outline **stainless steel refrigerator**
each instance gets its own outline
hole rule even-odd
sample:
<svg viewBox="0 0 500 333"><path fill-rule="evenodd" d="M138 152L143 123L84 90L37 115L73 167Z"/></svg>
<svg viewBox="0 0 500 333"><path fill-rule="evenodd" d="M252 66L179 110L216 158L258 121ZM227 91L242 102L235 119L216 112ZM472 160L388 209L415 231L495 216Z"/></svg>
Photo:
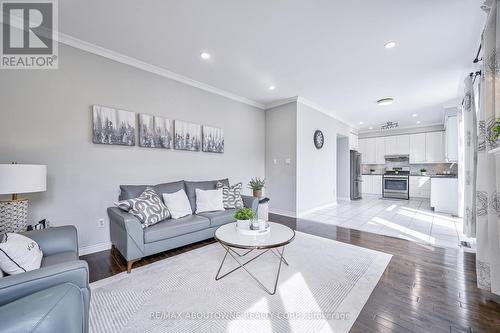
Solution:
<svg viewBox="0 0 500 333"><path fill-rule="evenodd" d="M357 200L362 198L361 194L362 192L362 184L361 161L361 153L354 150L350 150L350 200Z"/></svg>

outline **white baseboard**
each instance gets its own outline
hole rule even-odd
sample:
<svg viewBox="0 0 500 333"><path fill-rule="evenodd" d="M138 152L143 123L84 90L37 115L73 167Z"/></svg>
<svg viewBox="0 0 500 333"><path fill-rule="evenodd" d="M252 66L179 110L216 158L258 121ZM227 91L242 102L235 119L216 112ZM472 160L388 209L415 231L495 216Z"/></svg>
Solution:
<svg viewBox="0 0 500 333"><path fill-rule="evenodd" d="M82 247L80 247L79 252L79 254L80 256L94 253L102 251L109 250L111 247L111 242L104 242L106 243L102 243L88 246Z"/></svg>
<svg viewBox="0 0 500 333"><path fill-rule="evenodd" d="M296 217L296 213L292 211L284 210L273 208L269 208L269 213L278 214L278 215L282 215L295 218Z"/></svg>
<svg viewBox="0 0 500 333"><path fill-rule="evenodd" d="M351 200L350 197L338 197L337 200L340 201L349 201Z"/></svg>
<svg viewBox="0 0 500 333"><path fill-rule="evenodd" d="M313 213L320 210L332 207L337 205L337 203L336 201L331 203L317 207L304 211L298 214L298 217L302 217L309 214Z"/></svg>

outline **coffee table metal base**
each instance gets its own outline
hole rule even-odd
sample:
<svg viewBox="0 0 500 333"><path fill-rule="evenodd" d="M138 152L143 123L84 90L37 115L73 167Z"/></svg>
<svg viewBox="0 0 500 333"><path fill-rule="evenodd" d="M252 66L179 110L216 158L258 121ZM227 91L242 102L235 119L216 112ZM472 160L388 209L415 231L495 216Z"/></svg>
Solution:
<svg viewBox="0 0 500 333"><path fill-rule="evenodd" d="M281 269L282 263L288 266L289 265L283 255L285 246L282 247L281 252L277 247L276 249L272 248L266 249L262 252L248 260L244 262L239 258L244 258L244 257L254 251L254 249L251 249L242 254L239 253L232 248L224 244L220 243L221 245L226 251L218 270L215 279L217 281L242 268L258 283L260 287L270 295L274 295L276 291ZM273 290L269 290L257 277L248 270L245 266L269 251L279 258L279 263ZM228 254L237 262L239 266L224 274L220 276L220 273L228 255Z"/></svg>

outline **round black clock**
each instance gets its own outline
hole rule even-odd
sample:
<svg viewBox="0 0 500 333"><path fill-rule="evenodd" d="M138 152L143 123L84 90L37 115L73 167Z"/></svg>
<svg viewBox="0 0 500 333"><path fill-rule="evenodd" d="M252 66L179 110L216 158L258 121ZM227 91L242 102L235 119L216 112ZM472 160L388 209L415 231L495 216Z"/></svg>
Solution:
<svg viewBox="0 0 500 333"><path fill-rule="evenodd" d="M318 149L320 149L323 147L324 143L324 136L322 132L323 131L317 130L314 133L314 139L313 137L315 147Z"/></svg>

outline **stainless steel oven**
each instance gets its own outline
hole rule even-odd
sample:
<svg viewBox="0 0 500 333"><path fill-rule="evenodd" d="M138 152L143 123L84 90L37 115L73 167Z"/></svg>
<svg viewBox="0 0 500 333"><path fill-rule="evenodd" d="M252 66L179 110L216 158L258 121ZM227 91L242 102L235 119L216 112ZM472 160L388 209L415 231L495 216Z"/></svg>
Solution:
<svg viewBox="0 0 500 333"><path fill-rule="evenodd" d="M383 174L383 197L392 198L409 199L409 175L395 174Z"/></svg>

